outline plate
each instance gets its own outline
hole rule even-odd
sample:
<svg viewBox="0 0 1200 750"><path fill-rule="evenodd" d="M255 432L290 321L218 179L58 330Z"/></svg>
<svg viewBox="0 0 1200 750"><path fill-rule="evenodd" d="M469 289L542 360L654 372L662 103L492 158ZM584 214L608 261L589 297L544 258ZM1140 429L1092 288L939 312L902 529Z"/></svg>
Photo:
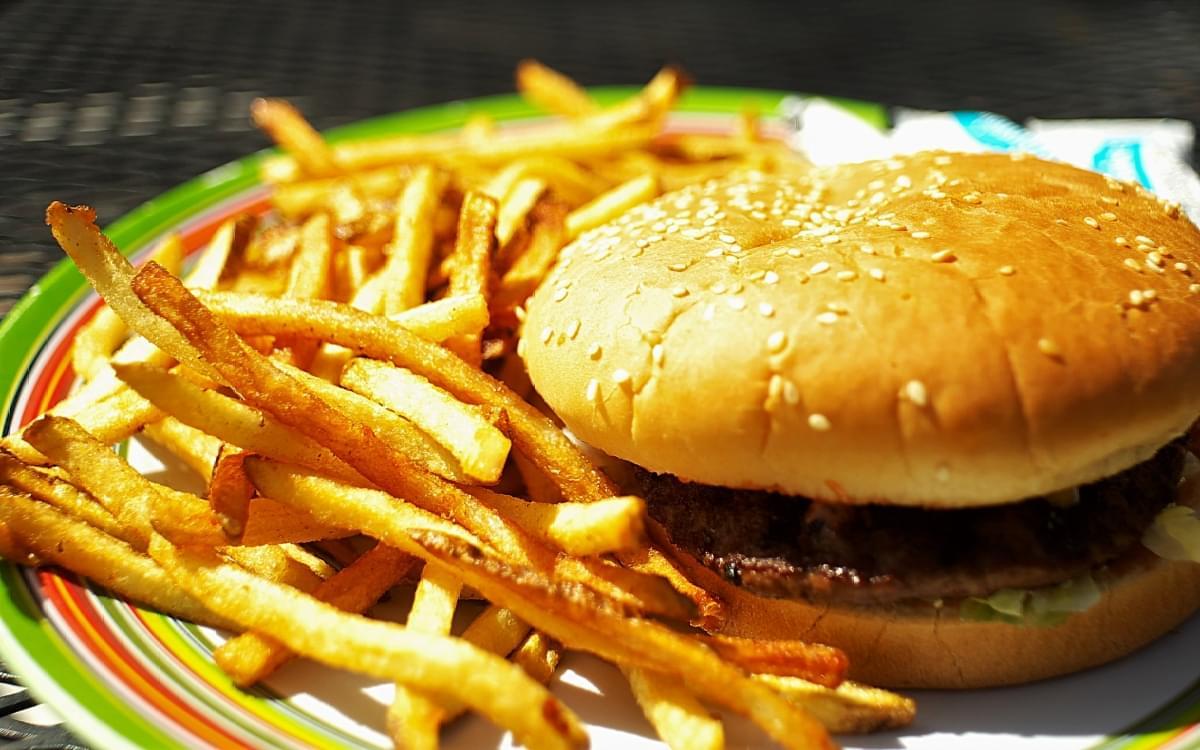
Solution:
<svg viewBox="0 0 1200 750"><path fill-rule="evenodd" d="M5 564L0 569L0 657L88 743L97 748L201 747L368 748L388 746L381 727L391 687L300 661L287 666L260 688L241 692L214 666L208 654L224 635L130 605L70 575L48 570L32 571ZM1030 686L965 692L917 692L918 721L901 733L841 738L848 747L879 748L1007 747L1032 750L1200 747L1200 618L1195 618L1138 654L1102 668ZM63 262L37 283L0 325L0 410L5 434L34 418L68 393L72 386L69 351L73 335L100 305L71 264ZM257 181L258 154L214 170L139 207L106 229L117 244L133 255L142 255L167 231L179 231L189 252L202 247L223 218L238 212L267 210L267 192ZM597 748L661 748L615 669L589 656L571 654L552 690L582 716ZM436 106L357 123L329 133L331 140L444 130L461 126L470 115L484 111L505 127L526 127L538 114L513 95ZM728 131L747 104L767 114L777 112L784 93L735 89L696 88L687 94L668 127L690 131ZM447 748L508 747L510 737L472 716L449 727L443 739ZM182 469L135 440L122 447L133 465L163 481L182 475ZM730 718L727 737L731 747L767 747L770 743L749 724ZM881 107L855 102L836 103L880 127L887 119ZM634 90L613 88L595 91L601 102L616 101ZM404 603L391 601L374 614L385 617ZM781 125L768 116L767 128L778 131Z"/></svg>

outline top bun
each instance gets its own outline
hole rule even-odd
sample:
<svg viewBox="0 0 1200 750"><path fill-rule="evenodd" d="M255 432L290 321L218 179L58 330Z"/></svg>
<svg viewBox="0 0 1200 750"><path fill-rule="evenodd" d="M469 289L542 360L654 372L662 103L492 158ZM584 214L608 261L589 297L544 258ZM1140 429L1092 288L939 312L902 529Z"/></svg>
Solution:
<svg viewBox="0 0 1200 750"><path fill-rule="evenodd" d="M1200 234L1180 210L1139 188L1060 163L1010 155L922 153L910 157L834 167L800 179L745 173L668 194L586 234L564 250L560 262L529 303L523 354L538 392L579 438L606 452L656 471L707 484L778 491L829 501L956 507L1012 502L1095 480L1138 463L1188 427L1200 413Z"/></svg>

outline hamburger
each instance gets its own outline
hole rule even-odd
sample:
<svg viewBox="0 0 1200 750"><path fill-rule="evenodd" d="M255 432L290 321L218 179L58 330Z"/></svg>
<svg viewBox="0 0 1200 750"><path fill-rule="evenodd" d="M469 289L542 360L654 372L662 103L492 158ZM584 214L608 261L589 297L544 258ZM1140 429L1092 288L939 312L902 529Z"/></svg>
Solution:
<svg viewBox="0 0 1200 750"><path fill-rule="evenodd" d="M535 389L578 440L616 459L620 481L645 497L657 530L694 578L729 605L725 632L754 637L802 638L841 647L851 656L851 677L890 687L974 687L1025 682L1094 666L1135 650L1179 624L1200 606L1200 566L1146 539L1173 539L1162 519L1191 522L1186 434L1200 414L1200 233L1176 206L1133 186L1069 166L1018 155L929 153L812 171L807 177L740 174L666 194L575 240L528 304L522 352Z"/></svg>

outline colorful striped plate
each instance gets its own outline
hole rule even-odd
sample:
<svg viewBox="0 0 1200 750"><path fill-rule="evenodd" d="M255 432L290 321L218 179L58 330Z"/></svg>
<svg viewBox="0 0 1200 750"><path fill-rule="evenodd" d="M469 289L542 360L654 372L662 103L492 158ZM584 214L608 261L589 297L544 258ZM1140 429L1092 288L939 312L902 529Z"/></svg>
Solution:
<svg viewBox="0 0 1200 750"><path fill-rule="evenodd" d="M231 747L320 748L385 747L384 709L391 687L305 663L290 664L261 688L241 692L212 664L208 654L224 635L129 605L72 576L49 570L25 570L4 564L0 573L6 595L0 597L0 657L27 681L34 694L51 705L77 734L96 748ZM1194 620L1137 655L1104 668L1027 687L957 693L921 693L918 723L901 734L846 739L849 746L927 748L1000 746L1018 748L1200 748L1200 620ZM64 262L43 278L0 324L0 390L5 434L32 419L67 394L73 382L68 353L73 335L99 305L75 268ZM256 179L259 154L212 171L136 209L107 228L111 237L130 254L143 254L167 231L180 231L189 252L203 246L221 219L238 212L266 210L266 193ZM595 747L631 748L659 746L614 669L592 658L572 654L553 688L588 723ZM329 134L335 140L456 128L473 113L486 112L506 127L522 127L538 115L516 97L504 96L426 108L356 124ZM690 131L727 131L745 106L776 113L782 93L703 88L690 91L670 127ZM508 747L510 738L476 718L456 722L444 738L448 747ZM184 476L168 461L135 441L124 447L132 463L160 479ZM731 719L728 736L731 746L763 746L769 743L748 724ZM873 104L839 102L869 123L885 125L885 113ZM613 88L595 92L602 101L614 101L631 91Z"/></svg>

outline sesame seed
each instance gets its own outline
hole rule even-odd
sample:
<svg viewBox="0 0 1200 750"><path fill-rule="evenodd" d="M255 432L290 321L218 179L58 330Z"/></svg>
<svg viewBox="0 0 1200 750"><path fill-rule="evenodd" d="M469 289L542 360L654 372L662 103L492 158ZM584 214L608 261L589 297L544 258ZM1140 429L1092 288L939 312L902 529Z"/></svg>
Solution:
<svg viewBox="0 0 1200 750"><path fill-rule="evenodd" d="M713 293L719 295L725 293L726 289L725 283L718 282L713 284L710 288Z"/></svg>
<svg viewBox="0 0 1200 750"><path fill-rule="evenodd" d="M747 305L745 299L739 296L733 296L735 297L730 297L726 300L728 305L732 310L739 311L744 310Z"/></svg>
<svg viewBox="0 0 1200 750"><path fill-rule="evenodd" d="M885 280L886 276L885 271L880 268L872 268L868 270L868 274L871 278L881 282Z"/></svg>
<svg viewBox="0 0 1200 750"><path fill-rule="evenodd" d="M820 313L816 317L818 322L824 325L832 325L838 321L838 313L828 311Z"/></svg>
<svg viewBox="0 0 1200 750"><path fill-rule="evenodd" d="M783 388L783 378L778 374L772 374L768 384L768 399L772 401L778 400L781 397Z"/></svg>
<svg viewBox="0 0 1200 750"><path fill-rule="evenodd" d="M1057 343L1050 339L1046 338L1039 338L1037 345L1039 351L1047 356L1056 358L1061 356L1062 352Z"/></svg>
<svg viewBox="0 0 1200 750"><path fill-rule="evenodd" d="M1193 283L1189 285L1189 292L1193 294L1200 293L1200 283Z"/></svg>
<svg viewBox="0 0 1200 750"><path fill-rule="evenodd" d="M513 310L515 316L518 322L523 323L526 317L526 312L523 306L517 305Z"/></svg>
<svg viewBox="0 0 1200 750"><path fill-rule="evenodd" d="M715 305L711 303L706 305L702 315L703 321L713 321L715 314Z"/></svg>
<svg viewBox="0 0 1200 750"><path fill-rule="evenodd" d="M771 303L763 302L758 305L758 313L764 317L773 317L775 310Z"/></svg>
<svg viewBox="0 0 1200 750"><path fill-rule="evenodd" d="M554 332L551 327L546 327L541 330L540 338L543 344L545 344L549 342L553 336Z"/></svg>
<svg viewBox="0 0 1200 750"><path fill-rule="evenodd" d="M1100 219L1107 222L1113 222L1117 220L1117 216L1111 212L1104 212L1099 215Z"/></svg>
<svg viewBox="0 0 1200 750"><path fill-rule="evenodd" d="M872 245L865 244L860 247L860 251L864 253L864 254L873 255L876 253Z"/></svg>
<svg viewBox="0 0 1200 750"><path fill-rule="evenodd" d="M800 392L798 386L792 381L788 379L784 379L783 384L783 396L786 403L793 406L799 403L800 399Z"/></svg>
<svg viewBox="0 0 1200 750"><path fill-rule="evenodd" d="M623 368L619 368L612 373L612 381L618 385L625 385L631 381L631 376L629 372Z"/></svg>
<svg viewBox="0 0 1200 750"><path fill-rule="evenodd" d="M1161 254L1157 251L1148 252L1147 261L1155 265L1161 265L1163 262L1163 258Z"/></svg>
<svg viewBox="0 0 1200 750"><path fill-rule="evenodd" d="M587 356L591 359L595 360L600 358L602 354L602 347L597 343L593 343L589 348L587 352Z"/></svg>
<svg viewBox="0 0 1200 750"><path fill-rule="evenodd" d="M772 271L767 271L763 277L763 283L771 285L778 283L780 277L776 272Z"/></svg>
<svg viewBox="0 0 1200 750"><path fill-rule="evenodd" d="M1119 200L1115 198L1108 196L1101 196L1100 200L1105 203L1111 205L1119 205Z"/></svg>
<svg viewBox="0 0 1200 750"><path fill-rule="evenodd" d="M1134 239L1137 243L1152 246L1157 244L1151 239L1143 235L1137 235Z"/></svg>
<svg viewBox="0 0 1200 750"><path fill-rule="evenodd" d="M786 347L787 341L787 335L782 331L775 331L768 336L766 343L768 351L775 353L779 353Z"/></svg>
<svg viewBox="0 0 1200 750"><path fill-rule="evenodd" d="M998 271L1001 275L1011 276L1015 273L1015 268L1010 265L1006 265L999 268Z"/></svg>
<svg viewBox="0 0 1200 750"><path fill-rule="evenodd" d="M1114 243L1119 246L1126 247L1130 247L1130 242L1123 236L1119 236L1114 238Z"/></svg>
<svg viewBox="0 0 1200 750"><path fill-rule="evenodd" d="M849 270L844 270L836 273L836 278L841 281L849 281L855 279L857 276L856 272Z"/></svg>
<svg viewBox="0 0 1200 750"><path fill-rule="evenodd" d="M952 251L948 249L944 249L934 252L929 258L934 262L953 262L956 258Z"/></svg>
<svg viewBox="0 0 1200 750"><path fill-rule="evenodd" d="M1145 289L1142 294L1146 301L1152 301L1157 298L1157 291L1154 289Z"/></svg>
<svg viewBox="0 0 1200 750"><path fill-rule="evenodd" d="M912 239L925 239L930 237L930 233L926 231L916 231L911 233Z"/></svg>
<svg viewBox="0 0 1200 750"><path fill-rule="evenodd" d="M676 297L682 297L687 296L689 292L687 288L681 285L677 286L674 286L671 291L672 295Z"/></svg>
<svg viewBox="0 0 1200 750"><path fill-rule="evenodd" d="M1099 222L1094 218L1090 216L1084 216L1083 222L1087 225L1098 230L1099 226Z"/></svg>
<svg viewBox="0 0 1200 750"><path fill-rule="evenodd" d="M808 273L813 276L818 275L827 271L830 269L830 264L825 261L819 261L810 268Z"/></svg>
<svg viewBox="0 0 1200 750"><path fill-rule="evenodd" d="M524 359L525 355L527 340L524 338L520 338L517 343L516 350L518 357Z"/></svg>
<svg viewBox="0 0 1200 750"><path fill-rule="evenodd" d="M1173 267L1177 270L1185 273L1189 271L1189 268L1186 263L1182 262L1176 262Z"/></svg>
<svg viewBox="0 0 1200 750"><path fill-rule="evenodd" d="M798 248L792 248L787 249L786 254L790 257L794 258L798 258L802 256L802 251Z"/></svg>
<svg viewBox="0 0 1200 750"><path fill-rule="evenodd" d="M1133 270L1138 271L1140 270L1140 264L1137 263L1137 261L1131 258L1126 258L1123 262L1125 266Z"/></svg>
<svg viewBox="0 0 1200 750"><path fill-rule="evenodd" d="M660 367L663 363L665 350L662 344L655 344L651 350L651 356L653 364Z"/></svg>
<svg viewBox="0 0 1200 750"><path fill-rule="evenodd" d="M841 241L839 235L827 235L821 239L822 244L827 245L831 245L836 244Z"/></svg>
<svg viewBox="0 0 1200 750"><path fill-rule="evenodd" d="M706 253L706 257L718 257L722 256L726 252L723 246L719 247L716 247L710 250Z"/></svg>
<svg viewBox="0 0 1200 750"><path fill-rule="evenodd" d="M808 420L808 424L810 428L816 431L821 432L829 431L832 426L830 421L825 415L818 413L809 414Z"/></svg>
<svg viewBox="0 0 1200 750"><path fill-rule="evenodd" d="M687 269L687 264L680 262L678 263L673 263L668 266L669 270L678 272L683 271Z"/></svg>
<svg viewBox="0 0 1200 750"><path fill-rule="evenodd" d="M947 197L945 193L939 190L931 190L928 194L930 198L937 200L943 199Z"/></svg>
<svg viewBox="0 0 1200 750"><path fill-rule="evenodd" d="M1161 273L1165 273L1165 269L1157 263L1156 264L1152 258L1148 258L1145 262L1146 266L1152 270Z"/></svg>
<svg viewBox="0 0 1200 750"><path fill-rule="evenodd" d="M554 292L553 297L554 302L560 302L564 300L568 294L568 290L564 288L559 288Z"/></svg>
<svg viewBox="0 0 1200 750"><path fill-rule="evenodd" d="M963 195L962 198L963 201L969 204L977 204L981 202L981 198L978 193L971 192Z"/></svg>
<svg viewBox="0 0 1200 750"><path fill-rule="evenodd" d="M736 242L736 238L731 235L726 233L718 234L718 239L722 242L727 244L731 244Z"/></svg>
<svg viewBox="0 0 1200 750"><path fill-rule="evenodd" d="M1142 291L1137 289L1129 291L1129 303L1135 307L1140 307L1145 301Z"/></svg>
<svg viewBox="0 0 1200 750"><path fill-rule="evenodd" d="M570 321L567 327L567 337L573 340L579 333L581 326L581 322L577 319Z"/></svg>
<svg viewBox="0 0 1200 750"><path fill-rule="evenodd" d="M913 379L907 382L904 387L904 394L907 399L917 406L924 407L928 401L928 393L926 387L922 381Z"/></svg>
<svg viewBox="0 0 1200 750"><path fill-rule="evenodd" d="M781 226L790 228L799 227L801 223L799 220L791 218L781 220Z"/></svg>

